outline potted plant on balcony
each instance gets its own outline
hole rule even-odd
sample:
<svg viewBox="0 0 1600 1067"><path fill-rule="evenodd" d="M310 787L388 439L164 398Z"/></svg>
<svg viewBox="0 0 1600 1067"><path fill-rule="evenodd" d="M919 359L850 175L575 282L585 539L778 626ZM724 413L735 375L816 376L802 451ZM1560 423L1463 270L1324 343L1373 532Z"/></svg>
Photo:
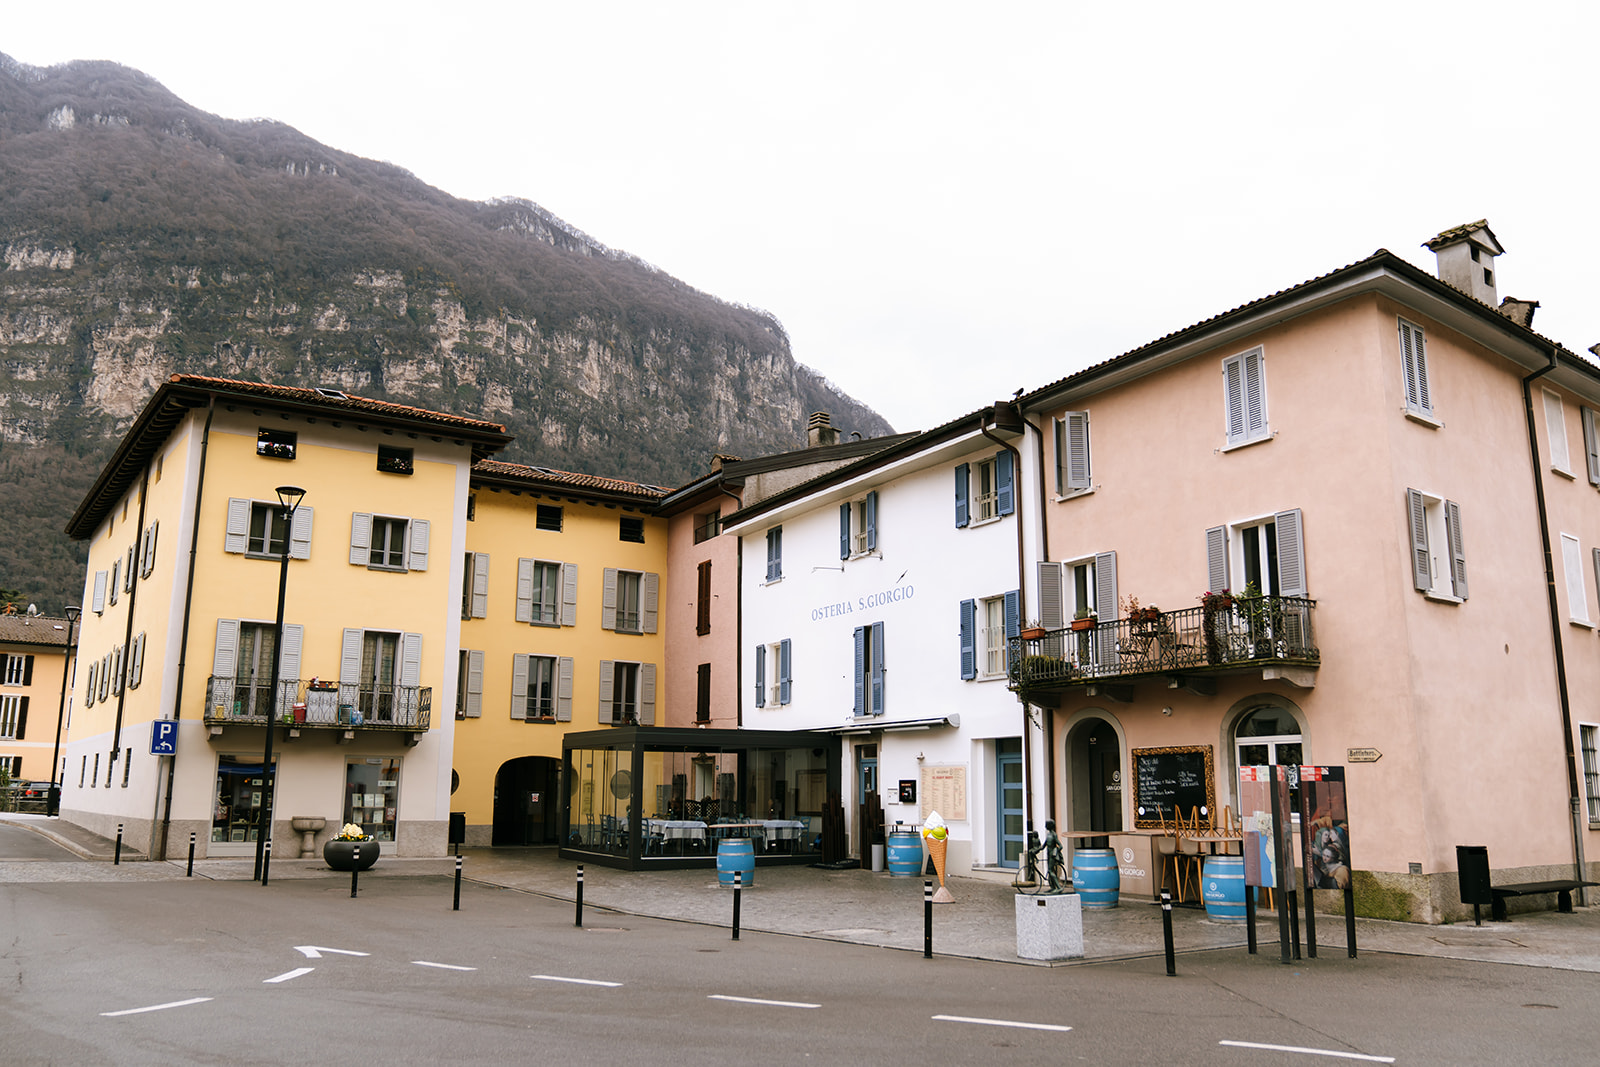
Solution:
<svg viewBox="0 0 1600 1067"><path fill-rule="evenodd" d="M1221 617L1220 627L1226 628L1227 620L1235 605L1235 599L1227 588L1217 592L1207 591L1199 596L1203 611L1203 640L1208 663L1215 664L1223 662L1223 653L1219 636L1219 617Z"/></svg>
<svg viewBox="0 0 1600 1067"><path fill-rule="evenodd" d="M1075 614L1071 624L1071 629L1076 632L1091 630L1097 625L1097 612L1092 609L1080 609Z"/></svg>
<svg viewBox="0 0 1600 1067"><path fill-rule="evenodd" d="M1238 614L1248 639L1252 658L1271 658L1275 653L1274 637L1282 631L1281 617L1282 613L1281 603L1275 598L1262 595L1256 583L1250 582L1236 601Z"/></svg>
<svg viewBox="0 0 1600 1067"><path fill-rule="evenodd" d="M1031 620L1019 629L1019 636L1025 640L1040 640L1047 636L1048 630L1036 620Z"/></svg>
<svg viewBox="0 0 1600 1067"><path fill-rule="evenodd" d="M325 843L323 851L324 858L330 868L337 871L366 870L372 867L379 857L381 850L379 842L364 831L360 825L348 822L341 828L340 832ZM359 867L356 860L356 850L359 845Z"/></svg>

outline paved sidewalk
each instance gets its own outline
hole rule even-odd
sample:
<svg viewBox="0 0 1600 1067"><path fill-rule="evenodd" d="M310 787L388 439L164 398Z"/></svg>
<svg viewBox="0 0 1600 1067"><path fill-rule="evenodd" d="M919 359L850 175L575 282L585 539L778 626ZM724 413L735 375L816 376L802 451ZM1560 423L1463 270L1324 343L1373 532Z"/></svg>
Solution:
<svg viewBox="0 0 1600 1067"><path fill-rule="evenodd" d="M920 952L923 946L923 878L803 867L760 867L741 899L741 930L810 937ZM1381 952L1600 972L1600 907L1563 914L1553 911L1518 914L1512 922L1437 926L1358 919L1357 936L1359 952ZM585 925L599 927L622 924L632 915L725 926L731 922L732 891L718 887L714 870L623 871L585 864ZM1002 879L950 876L946 882L957 902L934 906L934 949L937 954L1041 965L1016 956L1014 890ZM82 862L0 861L0 883L184 879L185 859L142 863L125 848L121 866L111 865L111 843L72 825L41 816L0 814L0 819L43 834L85 858ZM573 902L576 865L549 848L463 849L464 880ZM1083 912L1086 958L1075 964L1163 955L1161 908L1127 901L1115 909ZM1179 952L1246 947L1243 924L1211 921L1201 909L1175 908L1174 939ZM454 876L454 858L404 859L385 855L362 879ZM271 880L346 878L320 861L277 858L272 861ZM195 878L248 881L253 877L253 858L197 860ZM1343 916L1318 915L1319 954L1329 962L1347 959ZM1257 927L1260 955L1268 960L1279 957L1276 917L1262 912Z"/></svg>

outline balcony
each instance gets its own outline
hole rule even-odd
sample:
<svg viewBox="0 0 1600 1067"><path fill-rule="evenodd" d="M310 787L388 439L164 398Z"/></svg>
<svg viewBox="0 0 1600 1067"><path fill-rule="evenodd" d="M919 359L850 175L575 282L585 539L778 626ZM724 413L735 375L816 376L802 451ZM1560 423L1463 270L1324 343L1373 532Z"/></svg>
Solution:
<svg viewBox="0 0 1600 1067"><path fill-rule="evenodd" d="M1047 703L1064 688L1081 687L1117 700L1132 700L1132 683L1155 676L1165 676L1169 685L1207 695L1215 693L1215 675L1260 671L1265 679L1282 679L1305 688L1313 687L1320 660L1313 629L1315 601L1297 597L1236 598L1233 608L1211 611L1201 607L1167 612L1147 612L1143 617L1105 621L1083 630L1061 629L1046 631L1043 637L1010 638L1010 688L1037 703Z"/></svg>
<svg viewBox="0 0 1600 1067"><path fill-rule="evenodd" d="M341 731L340 741L353 740L355 729L412 733L409 743L415 744L430 727L432 687L346 683L319 683L312 685L297 679L284 679L279 682L276 706L271 709L273 722L287 728L289 741L298 738L303 730ZM232 725L261 726L268 722L270 684L241 684L232 676L210 676L203 719L214 738L220 735L224 727Z"/></svg>

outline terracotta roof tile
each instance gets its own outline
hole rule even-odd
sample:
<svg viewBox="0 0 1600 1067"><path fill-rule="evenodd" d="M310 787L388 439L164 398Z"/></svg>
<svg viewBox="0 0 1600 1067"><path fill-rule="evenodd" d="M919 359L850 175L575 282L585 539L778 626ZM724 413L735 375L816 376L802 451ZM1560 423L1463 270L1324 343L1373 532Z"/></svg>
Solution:
<svg viewBox="0 0 1600 1067"><path fill-rule="evenodd" d="M260 396L265 399L290 400L361 412L437 423L442 426L453 426L480 432L506 434L504 425L413 406L364 398L338 390L290 386L203 376L174 374L169 380L176 385L202 389L215 389Z"/></svg>
<svg viewBox="0 0 1600 1067"><path fill-rule="evenodd" d="M634 495L653 500L666 496L671 490L661 487L611 478L493 460L484 460L474 464L473 473L537 484L554 485Z"/></svg>
<svg viewBox="0 0 1600 1067"><path fill-rule="evenodd" d="M68 627L67 620L43 616L29 616L20 613L13 615L0 614L0 643L43 645L63 648L67 645Z"/></svg>

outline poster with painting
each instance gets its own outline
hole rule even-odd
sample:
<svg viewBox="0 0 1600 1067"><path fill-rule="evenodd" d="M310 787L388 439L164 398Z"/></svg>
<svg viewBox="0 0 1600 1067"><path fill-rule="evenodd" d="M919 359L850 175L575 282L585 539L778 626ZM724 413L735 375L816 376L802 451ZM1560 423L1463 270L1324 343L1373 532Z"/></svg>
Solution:
<svg viewBox="0 0 1600 1067"><path fill-rule="evenodd" d="M1302 840L1305 851L1302 861L1305 867L1307 886L1313 889L1345 890L1351 887L1351 869L1348 816L1343 767L1302 766L1300 770L1300 788Z"/></svg>

